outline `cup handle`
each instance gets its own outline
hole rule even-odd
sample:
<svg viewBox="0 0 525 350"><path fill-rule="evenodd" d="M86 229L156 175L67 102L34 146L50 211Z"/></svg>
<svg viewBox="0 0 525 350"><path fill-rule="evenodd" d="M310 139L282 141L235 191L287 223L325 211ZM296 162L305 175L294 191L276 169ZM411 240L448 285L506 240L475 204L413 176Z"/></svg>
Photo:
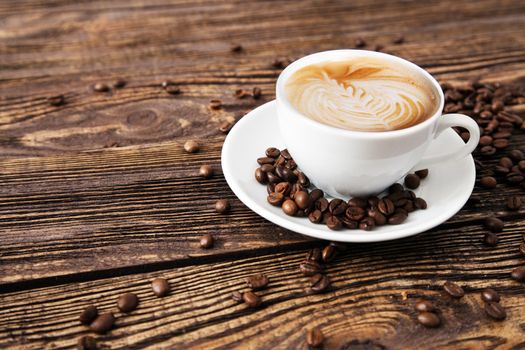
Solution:
<svg viewBox="0 0 525 350"><path fill-rule="evenodd" d="M441 162L456 160L464 157L473 152L478 144L480 136L480 131L476 122L471 118L462 114L447 114L441 116L438 122L437 130L434 139L438 137L446 129L450 127L457 126L462 127L468 130L470 134L470 137L467 143L458 151L435 156L424 156L418 164L412 170L417 170L424 169Z"/></svg>

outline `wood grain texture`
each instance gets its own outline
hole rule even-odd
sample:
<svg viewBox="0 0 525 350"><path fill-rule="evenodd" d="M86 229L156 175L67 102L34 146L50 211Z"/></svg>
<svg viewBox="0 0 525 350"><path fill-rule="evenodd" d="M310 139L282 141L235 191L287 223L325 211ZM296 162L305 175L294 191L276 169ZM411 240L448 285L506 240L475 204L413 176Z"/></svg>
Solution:
<svg viewBox="0 0 525 350"><path fill-rule="evenodd" d="M220 171L220 152L224 136L217 130L222 121L236 121L251 109L274 98L274 84L281 70L271 64L277 58L295 58L320 50L354 47L355 38L363 37L369 50L380 44L384 50L421 65L443 82L462 83L473 78L525 86L525 2L513 0L447 1L183 1L0 1L0 258L0 348L71 348L86 330L76 322L80 309L92 301L105 310L114 309L117 296L131 290L141 297L140 309L128 316L118 318L117 329L100 339L111 349L174 348L303 349L305 327L320 325L327 336L326 349L525 349L524 288L508 278L510 270L525 263L517 249L525 226L524 211L506 212L503 201L512 194L523 195L522 189L501 184L493 191L474 189L481 202L469 204L447 223L415 238L379 244L353 245L345 256L327 269L335 287L331 292L315 296L305 293L306 279L298 274L297 266L307 248L323 244L280 228L260 218L235 199ZM244 288L244 277L263 270L272 278L261 309L250 310L229 300L232 291ZM445 325L437 330L426 330L415 324L414 301L420 297L432 298L440 307ZM489 285L499 290L510 317L502 323L492 322L484 316L478 292ZM494 212L507 223L496 249L482 246L482 220ZM168 298L156 299L149 291L148 280L157 276L169 277L174 291ZM467 296L458 303L445 299L439 287L448 278L466 286ZM96 82L112 83L120 76L129 84L104 94L91 91ZM219 216L212 212L213 201L226 197L234 203L231 215ZM256 85L264 91L262 99L235 99L232 93L240 87L249 91ZM209 231L218 239L215 249L205 251L198 249L198 236ZM204 150L192 155L182 152L182 144L191 137L201 140ZM218 172L212 180L203 180L195 176L201 164L211 164ZM167 78L180 86L181 95L168 95L159 85ZM51 107L46 98L63 93L66 105ZM224 102L221 111L209 110L208 101L218 98ZM525 145L523 132L512 137L512 147ZM231 44L242 44L243 52L231 53ZM392 41L401 34L406 40L399 46ZM524 105L512 107L525 117ZM497 162L494 156L483 163Z"/></svg>

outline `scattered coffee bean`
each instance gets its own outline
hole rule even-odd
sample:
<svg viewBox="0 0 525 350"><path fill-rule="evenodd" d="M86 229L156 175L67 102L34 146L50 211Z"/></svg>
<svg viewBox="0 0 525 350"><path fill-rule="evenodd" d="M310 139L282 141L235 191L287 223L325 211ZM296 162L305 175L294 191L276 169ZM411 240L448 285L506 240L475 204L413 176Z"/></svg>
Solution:
<svg viewBox="0 0 525 350"><path fill-rule="evenodd" d="M490 288L485 288L481 293L481 299L485 302L498 302L500 301L500 297L499 295L494 289Z"/></svg>
<svg viewBox="0 0 525 350"><path fill-rule="evenodd" d="M322 267L321 266L317 261L309 259L307 259L300 263L299 268L302 274L306 276L311 276L322 271Z"/></svg>
<svg viewBox="0 0 525 350"><path fill-rule="evenodd" d="M212 177L214 173L213 168L209 165L202 165L199 170L199 175L205 179L208 179Z"/></svg>
<svg viewBox="0 0 525 350"><path fill-rule="evenodd" d="M497 302L489 302L485 303L485 311L488 316L495 320L496 320L500 321L505 319L507 315L507 314L504 308Z"/></svg>
<svg viewBox="0 0 525 350"><path fill-rule="evenodd" d="M248 96L249 94L249 93L242 89L238 89L234 91L234 96L239 99L242 99Z"/></svg>
<svg viewBox="0 0 525 350"><path fill-rule="evenodd" d="M356 48L361 48L366 46L366 43L363 38L359 37L355 39L354 43Z"/></svg>
<svg viewBox="0 0 525 350"><path fill-rule="evenodd" d="M289 199L288 199L284 201L282 205L282 209L285 214L290 216L294 216L297 214L298 208L296 204L293 200Z"/></svg>
<svg viewBox="0 0 525 350"><path fill-rule="evenodd" d="M506 204L507 208L510 210L516 211L520 209L522 205L522 201L520 197L516 196L512 196L507 199Z"/></svg>
<svg viewBox="0 0 525 350"><path fill-rule="evenodd" d="M223 133L226 134L231 130L234 125L233 123L226 121L222 123L219 126L218 130Z"/></svg>
<svg viewBox="0 0 525 350"><path fill-rule="evenodd" d="M125 313L128 313L136 309L138 305L139 301L138 296L132 293L127 293L120 296L117 301L117 306L119 310Z"/></svg>
<svg viewBox="0 0 525 350"><path fill-rule="evenodd" d="M485 188L491 189L496 187L497 183L496 179L493 177L489 176L485 176L480 179L480 185Z"/></svg>
<svg viewBox="0 0 525 350"><path fill-rule="evenodd" d="M395 37L393 41L394 44L400 44L404 43L404 39L405 40L403 36L400 35L400 36Z"/></svg>
<svg viewBox="0 0 525 350"><path fill-rule="evenodd" d="M485 232L484 235L483 243L487 246L493 247L497 245L499 240L497 234L490 232Z"/></svg>
<svg viewBox="0 0 525 350"><path fill-rule="evenodd" d="M195 153L199 151L200 150L200 146L197 141L192 140L188 140L184 145L184 150L189 153Z"/></svg>
<svg viewBox="0 0 525 350"><path fill-rule="evenodd" d="M327 245L322 251L322 260L326 263L332 262L335 258L337 254L337 251L335 247L331 245Z"/></svg>
<svg viewBox="0 0 525 350"><path fill-rule="evenodd" d="M309 346L312 347L316 348L321 346L324 340L324 336L322 332L319 328L316 327L308 330L306 336L306 341Z"/></svg>
<svg viewBox="0 0 525 350"><path fill-rule="evenodd" d="M449 295L454 298L457 299L462 298L464 295L464 289L455 283L450 281L446 281L443 286L444 291Z"/></svg>
<svg viewBox="0 0 525 350"><path fill-rule="evenodd" d="M255 99L259 99L262 95L262 90L258 87L254 87L252 91L252 97Z"/></svg>
<svg viewBox="0 0 525 350"><path fill-rule="evenodd" d="M234 53L239 53L243 51L243 49L242 45L238 44L232 44L230 48L230 51Z"/></svg>
<svg viewBox="0 0 525 350"><path fill-rule="evenodd" d="M181 93L181 89L177 85L171 84L169 84L164 88L167 93L171 95L177 95Z"/></svg>
<svg viewBox="0 0 525 350"><path fill-rule="evenodd" d="M89 325L98 315L98 310L96 306L92 305L87 305L84 309L80 315L79 319L82 324Z"/></svg>
<svg viewBox="0 0 525 350"><path fill-rule="evenodd" d="M113 84L113 87L117 89L120 89L126 86L127 82L122 78L117 78Z"/></svg>
<svg viewBox="0 0 525 350"><path fill-rule="evenodd" d="M225 214L229 212L231 208L229 201L225 199L220 199L222 200L218 200L215 204L215 211L220 214Z"/></svg>
<svg viewBox="0 0 525 350"><path fill-rule="evenodd" d="M434 312L436 308L432 302L427 300L418 300L415 304L415 310L419 312Z"/></svg>
<svg viewBox="0 0 525 350"><path fill-rule="evenodd" d="M199 244L201 248L206 249L212 248L214 244L214 239L212 235L208 233L202 236L199 241Z"/></svg>
<svg viewBox="0 0 525 350"><path fill-rule="evenodd" d="M209 101L208 107L213 110L217 110L222 108L222 104L221 100L217 99L213 99Z"/></svg>
<svg viewBox="0 0 525 350"><path fill-rule="evenodd" d="M98 334L104 334L108 332L108 331L112 329L115 322L115 318L113 314L113 313L110 312L99 315L90 325L90 329L94 332Z"/></svg>
<svg viewBox="0 0 525 350"><path fill-rule="evenodd" d="M236 302L240 302L243 301L242 293L241 293L238 291L234 291L232 294L232 300Z"/></svg>
<svg viewBox="0 0 525 350"><path fill-rule="evenodd" d="M415 173L420 179L424 179L428 176L429 170L427 169L423 169L421 170L415 171Z"/></svg>
<svg viewBox="0 0 525 350"><path fill-rule="evenodd" d="M94 337L90 336L83 336L78 339L77 344L77 350L95 350L97 349L97 345L96 340Z"/></svg>
<svg viewBox="0 0 525 350"><path fill-rule="evenodd" d="M320 248L314 248L308 252L306 258L306 260L312 260L317 262L321 262L322 258L322 252Z"/></svg>
<svg viewBox="0 0 525 350"><path fill-rule="evenodd" d="M261 273L250 276L246 280L246 282L249 288L253 290L259 290L264 288L268 285L269 281L268 277L265 275Z"/></svg>
<svg viewBox="0 0 525 350"><path fill-rule="evenodd" d="M494 233L498 233L502 231L504 226L504 225L503 221L495 217L488 217L484 222L485 227L490 231Z"/></svg>
<svg viewBox="0 0 525 350"><path fill-rule="evenodd" d="M163 278L157 278L153 280L151 284L153 292L157 297L164 297L169 294L170 288L170 287L167 280Z"/></svg>
<svg viewBox="0 0 525 350"><path fill-rule="evenodd" d="M63 95L55 95L57 96L52 96L47 98L48 103L52 106L56 106L54 107L60 106L65 104L65 99Z"/></svg>
<svg viewBox="0 0 525 350"><path fill-rule="evenodd" d="M525 282L525 267L518 267L514 269L513 269L511 273L511 278L519 282Z"/></svg>
<svg viewBox="0 0 525 350"><path fill-rule="evenodd" d="M262 300L261 299L259 296L254 293L250 291L248 291L243 293L242 297L246 305L250 307L254 308L260 305Z"/></svg>
<svg viewBox="0 0 525 350"><path fill-rule="evenodd" d="M329 278L325 275L319 273L312 276L311 275L310 282L310 286L311 290L315 293L319 293L327 290L330 286L330 282Z"/></svg>
<svg viewBox="0 0 525 350"><path fill-rule="evenodd" d="M93 90L96 92L107 92L111 89L110 88L107 84L103 83L97 83L93 85Z"/></svg>
<svg viewBox="0 0 525 350"><path fill-rule="evenodd" d="M438 327L441 323L440 317L435 314L436 313L428 312L422 312L418 314L417 318L420 324L428 328L434 328Z"/></svg>
<svg viewBox="0 0 525 350"><path fill-rule="evenodd" d="M410 189L414 189L418 188L420 184L420 177L414 174L409 174L405 177L404 182L405 186Z"/></svg>

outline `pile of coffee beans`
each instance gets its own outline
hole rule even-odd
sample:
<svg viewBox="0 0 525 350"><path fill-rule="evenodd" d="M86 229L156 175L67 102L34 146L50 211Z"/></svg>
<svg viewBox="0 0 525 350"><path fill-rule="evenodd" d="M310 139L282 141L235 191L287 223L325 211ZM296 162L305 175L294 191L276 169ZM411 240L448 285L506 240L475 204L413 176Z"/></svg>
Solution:
<svg viewBox="0 0 525 350"><path fill-rule="evenodd" d="M506 318L507 314L505 310L500 303L500 297L498 293L494 289L490 288L485 288L481 293L481 299L485 304L484 308L487 315L491 318L498 321L504 320Z"/></svg>
<svg viewBox="0 0 525 350"><path fill-rule="evenodd" d="M398 183L391 186L388 190L388 194L381 198L374 196L364 198L354 197L347 201L337 198L329 200L325 197L323 191L319 189L310 190L310 182L307 176L298 169L297 165L287 150L280 150L274 147L266 149L265 156L256 159L260 166L255 170L255 178L259 183L266 185L268 194L267 201L272 205L281 207L284 213L290 216L307 217L312 223L325 225L332 230L349 229L358 229L369 231L378 226L389 224L396 225L403 223L412 211L428 208L425 200L416 196L412 190L417 188L422 180L428 175L428 170L419 171L414 174L409 174L404 178L404 183L408 190Z"/></svg>

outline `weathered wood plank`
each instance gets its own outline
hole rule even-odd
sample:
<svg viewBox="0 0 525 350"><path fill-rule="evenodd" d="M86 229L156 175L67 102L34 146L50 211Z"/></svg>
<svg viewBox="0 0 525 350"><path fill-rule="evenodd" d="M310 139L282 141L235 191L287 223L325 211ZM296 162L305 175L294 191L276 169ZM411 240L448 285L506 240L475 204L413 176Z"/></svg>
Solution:
<svg viewBox="0 0 525 350"><path fill-rule="evenodd" d="M82 308L93 302L104 311L116 311L116 298L124 292L135 292L140 298L140 308L127 316L118 313L117 328L99 340L114 349L171 348L241 349L278 348L305 348L304 334L307 327L320 326L327 336L327 349L337 349L350 342L370 342L387 349L458 348L502 349L519 348L525 338L524 324L525 290L523 285L511 280L508 275L513 267L522 265L523 259L517 248L521 241L520 224L514 224L502 236L497 248L485 248L480 244L478 231L472 227L445 234L429 233L395 242L353 246L326 270L334 284L331 292L311 296L307 291L307 279L298 272L297 266L304 257L304 251L266 255L177 268L150 273L60 285L4 294L0 308L0 347L5 348L67 348L88 331L76 320ZM270 277L270 287L262 292L263 304L260 309L251 310L230 300L232 291L245 290L244 277L261 271ZM421 297L435 300L444 321L440 329L426 330L415 322L414 301ZM479 296L480 290L486 287L498 289L509 318L502 322L493 322L485 316ZM154 298L148 281L159 276L169 278L173 292L164 299ZM440 289L444 280L454 280L465 287L467 296L458 301L449 300Z"/></svg>

